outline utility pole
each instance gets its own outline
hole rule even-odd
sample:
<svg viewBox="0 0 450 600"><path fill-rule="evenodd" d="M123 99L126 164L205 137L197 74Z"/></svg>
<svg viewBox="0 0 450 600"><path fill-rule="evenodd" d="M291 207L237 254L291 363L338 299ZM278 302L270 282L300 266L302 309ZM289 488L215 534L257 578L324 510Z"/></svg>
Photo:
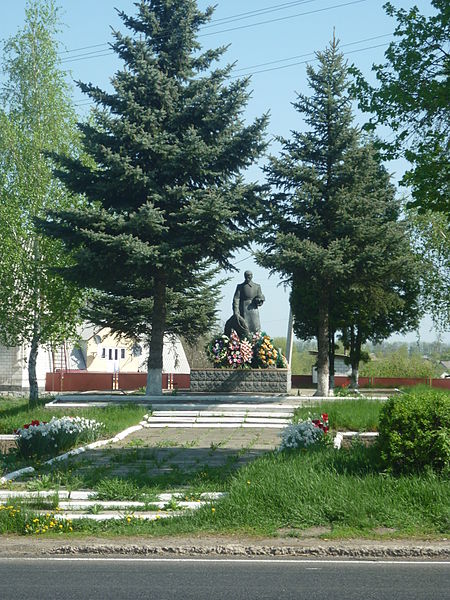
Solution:
<svg viewBox="0 0 450 600"><path fill-rule="evenodd" d="M289 315L288 328L287 332L286 349L286 358L290 369L291 364L293 345L293 316L291 307L290 306Z"/></svg>

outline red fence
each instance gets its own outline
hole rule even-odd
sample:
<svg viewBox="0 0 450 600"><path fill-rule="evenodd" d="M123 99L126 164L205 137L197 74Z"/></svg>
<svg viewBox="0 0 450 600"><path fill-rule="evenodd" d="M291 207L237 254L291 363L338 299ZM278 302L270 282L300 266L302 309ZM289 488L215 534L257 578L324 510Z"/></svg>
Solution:
<svg viewBox="0 0 450 600"><path fill-rule="evenodd" d="M63 371L46 374L46 391L51 392L74 391L78 392L95 390L104 391L117 389L129 391L136 390L146 385L147 373L106 373L82 371ZM421 384L425 384L435 388L450 389L450 379L402 378L359 377L359 387L390 388L405 386L413 386ZM190 376L186 374L162 374L162 389L190 389ZM315 388L310 375L292 375L292 388ZM335 386L348 386L351 378L340 376L335 376Z"/></svg>
<svg viewBox="0 0 450 600"><path fill-rule="evenodd" d="M359 377L359 386L363 388L367 387L380 388L392 388L424 384L435 388L446 389L450 390L450 379L407 378L393 378L371 377ZM317 384L313 384L312 376L308 375L292 375L292 388L315 388ZM343 376L335 376L335 386L348 386L351 378Z"/></svg>
<svg viewBox="0 0 450 600"><path fill-rule="evenodd" d="M87 391L107 391L116 389L130 391L136 390L146 385L147 373L106 373L82 371L61 371L63 372L46 373L46 381L45 390L49 392L53 392L74 391L78 392ZM188 389L190 385L190 376L187 374L162 374L162 389Z"/></svg>

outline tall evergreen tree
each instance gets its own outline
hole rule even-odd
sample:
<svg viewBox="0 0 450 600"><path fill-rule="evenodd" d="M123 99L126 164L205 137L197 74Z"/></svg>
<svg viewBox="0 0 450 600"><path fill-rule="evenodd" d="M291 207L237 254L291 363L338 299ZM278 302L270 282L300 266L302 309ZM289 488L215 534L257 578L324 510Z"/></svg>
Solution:
<svg viewBox="0 0 450 600"><path fill-rule="evenodd" d="M299 94L293 107L302 114L310 130L305 133L293 131L291 140L279 138L283 148L280 158L272 157L266 170L269 183L278 190L272 195L268 211L269 232L264 235L262 242L267 251L259 253L257 259L260 264L282 274L295 290L306 288L305 292L314 304L317 317L314 322L318 346L318 395L328 396L329 384L329 340L330 302L336 283L343 278L348 268L347 240L336 236L334 232L334 220L339 203L343 180L342 163L347 153L357 146L358 134L352 123L351 101L348 92L347 68L337 42L335 38L324 52L318 52L319 67L315 69L309 65L307 69L308 81L313 93L311 97ZM295 321L300 324L304 321L296 303L291 303ZM299 328L294 323L294 329L298 334Z"/></svg>
<svg viewBox="0 0 450 600"><path fill-rule="evenodd" d="M36 365L40 345L60 342L73 332L83 297L75 286L66 282L50 268L50 263L61 267L71 262L59 241L47 239L36 229L35 218L44 216L48 210L71 205L77 201L67 193L52 173L53 164L46 153L51 152L69 154L77 151L78 139L75 115L64 73L60 67L58 53L59 14L53 0L30 0L27 5L25 26L5 43L3 61L4 82L0 91L2 106L0 113L0 343L13 346L23 344L29 346L28 366L31 406L38 401L38 387Z"/></svg>
<svg viewBox="0 0 450 600"><path fill-rule="evenodd" d="M345 345L350 352L350 359L355 379L362 354L362 344L369 339L381 340L395 332L408 330L417 325L420 312L417 300L419 291L418 266L405 225L400 222L400 206L395 197L395 189L372 144L362 140L352 124L346 65L334 39L328 51L318 54L320 65L317 71L309 68L308 73L310 84L314 92L311 98L300 97L294 106L303 113L311 131L304 134L293 132L292 142L282 140L284 148L281 158L272 160L268 168L269 182L279 190L273 194L269 208L269 237L265 244L269 252L259 254L260 263L282 273L292 283L291 304L295 319L294 330L302 338L318 337L318 395L327 395L334 382L335 335L340 331Z"/></svg>
<svg viewBox="0 0 450 600"><path fill-rule="evenodd" d="M401 205L395 196L395 188L371 142L348 154L343 165L346 183L342 190L340 202L335 218L335 227L338 234L348 240L349 267L343 280L344 285L336 290L333 312L336 319L334 329L341 330L344 346L349 352L349 363L352 368L352 386L358 387L358 366L363 355L362 346L367 341L380 342L394 333L403 333L417 327L422 313L419 301L421 264L413 249L408 224L401 220Z"/></svg>
<svg viewBox="0 0 450 600"><path fill-rule="evenodd" d="M58 175L70 190L86 194L88 206L54 214L44 226L48 234L64 241L67 248L76 250L77 266L64 272L64 277L97 290L91 309L92 320L102 320L115 330L131 335L145 334L150 341L147 394L161 394L163 334L169 332L192 336L206 330L214 316L215 290L209 286L212 265L230 269L233 251L249 243L259 192L258 185L244 183L241 174L264 150L263 134L267 119L266 115L245 126L241 115L249 97L247 80L229 80L231 66L215 67L215 63L224 53L224 48L202 52L196 37L200 26L209 21L213 8L200 13L194 0L140 0L136 17L118 13L131 34L115 32L112 47L125 66L112 78L113 92L106 92L91 84L78 84L97 105L90 124L81 125L85 148L97 166L88 166L80 160L61 160Z"/></svg>

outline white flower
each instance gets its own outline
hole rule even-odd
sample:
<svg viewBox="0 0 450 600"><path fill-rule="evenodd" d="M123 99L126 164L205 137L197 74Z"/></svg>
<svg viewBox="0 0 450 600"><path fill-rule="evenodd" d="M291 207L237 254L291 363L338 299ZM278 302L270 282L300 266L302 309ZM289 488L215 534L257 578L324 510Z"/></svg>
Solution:
<svg viewBox="0 0 450 600"><path fill-rule="evenodd" d="M324 432L313 424L309 418L308 420L293 424L284 429L281 434L282 441L279 447L279 451L287 449L306 448L320 441L324 437Z"/></svg>

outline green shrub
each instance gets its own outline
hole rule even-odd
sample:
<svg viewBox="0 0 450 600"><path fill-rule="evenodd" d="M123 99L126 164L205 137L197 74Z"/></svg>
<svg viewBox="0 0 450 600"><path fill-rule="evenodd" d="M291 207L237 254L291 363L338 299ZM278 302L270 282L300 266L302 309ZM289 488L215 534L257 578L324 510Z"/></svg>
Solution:
<svg viewBox="0 0 450 600"><path fill-rule="evenodd" d="M395 473L421 471L429 466L437 471L450 472L450 396L448 392L421 387L399 396L391 397L381 409L379 427L379 445L382 459L386 468Z"/></svg>

